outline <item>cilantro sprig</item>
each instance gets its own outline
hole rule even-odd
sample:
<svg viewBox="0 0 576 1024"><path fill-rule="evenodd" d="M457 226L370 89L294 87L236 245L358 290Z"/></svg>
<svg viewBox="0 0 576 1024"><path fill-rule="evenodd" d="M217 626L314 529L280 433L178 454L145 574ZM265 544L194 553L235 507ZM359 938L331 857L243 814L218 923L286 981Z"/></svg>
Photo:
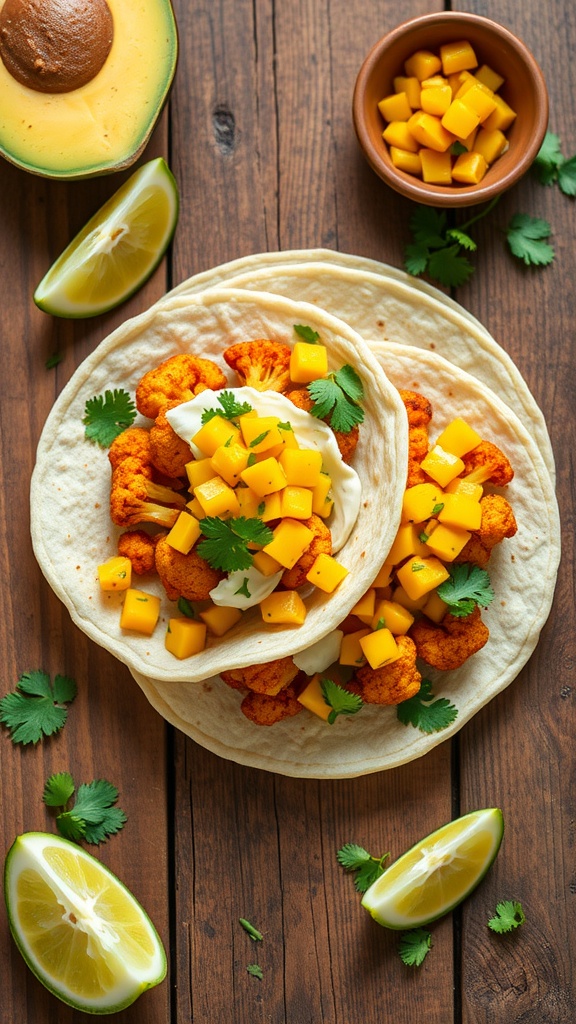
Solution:
<svg viewBox="0 0 576 1024"><path fill-rule="evenodd" d="M449 610L452 615L458 617L463 617L472 613L477 605L484 608L488 606L494 598L494 594L487 571L471 563L452 564L450 571L450 578L444 581L437 589L438 596L449 606Z"/></svg>
<svg viewBox="0 0 576 1024"><path fill-rule="evenodd" d="M557 183L562 192L566 195L572 197L576 195L576 155L566 159L561 152L561 141L557 134L547 131L540 149L535 159L533 166L534 171L539 181L547 187Z"/></svg>
<svg viewBox="0 0 576 1024"><path fill-rule="evenodd" d="M511 220L506 230L507 243L513 255L522 261L527 266L546 266L554 260L555 252L548 240L552 232L549 222L543 219L520 213L515 215Z"/></svg>
<svg viewBox="0 0 576 1024"><path fill-rule="evenodd" d="M377 858L371 855L362 847L353 843L346 843L337 852L337 860L346 871L355 872L354 883L356 890L361 893L365 893L370 886L385 871L385 861L391 856L388 852Z"/></svg>
<svg viewBox="0 0 576 1024"><path fill-rule="evenodd" d="M218 393L217 400L222 409L212 408L204 410L201 417L202 424L204 424L216 416L222 416L226 419L233 421L237 420L240 416L252 411L253 408L249 402L239 402L233 392L225 390Z"/></svg>
<svg viewBox="0 0 576 1024"><path fill-rule="evenodd" d="M402 933L398 945L398 950L400 957L405 965L417 967L421 965L431 949L432 943L432 935L426 928L416 928Z"/></svg>
<svg viewBox="0 0 576 1024"><path fill-rule="evenodd" d="M259 518L247 518L242 516L225 520L214 517L206 517L200 521L200 528L205 538L197 545L198 554L214 568L229 573L250 568L253 562L253 555L248 548L249 542L264 546L273 540L272 530Z"/></svg>
<svg viewBox="0 0 576 1024"><path fill-rule="evenodd" d="M127 819L126 814L119 808L115 806L119 794L117 788L105 779L99 779L87 784L82 784L78 788L73 806L68 808L76 789L72 776L67 772L60 772L49 777L44 787L43 800L46 805L61 810L55 819L58 830L63 837L78 842L82 839L89 843L98 844L121 830Z"/></svg>
<svg viewBox="0 0 576 1024"><path fill-rule="evenodd" d="M488 927L496 933L503 934L514 930L522 925L526 919L521 903L517 901L506 900L498 903L496 909L496 915L488 921Z"/></svg>
<svg viewBox="0 0 576 1024"><path fill-rule="evenodd" d="M333 725L339 715L352 715L358 713L363 706L362 698L358 695L348 691L329 678L322 678L320 681L320 686L325 702L331 709L327 719L328 724Z"/></svg>
<svg viewBox="0 0 576 1024"><path fill-rule="evenodd" d="M123 389L105 390L104 396L99 395L87 400L85 404L84 415L82 422L85 427L85 438L103 447L109 447L114 439L126 429L132 425L136 416L136 408L132 399L128 392Z"/></svg>
<svg viewBox="0 0 576 1024"><path fill-rule="evenodd" d="M0 721L9 728L13 743L36 743L44 736L49 736L59 731L64 725L67 719L68 710L66 706L74 700L78 688L72 678L57 674L52 685L49 675L41 669L22 674L18 681L16 691L8 694L0 700Z"/></svg>
<svg viewBox="0 0 576 1024"><path fill-rule="evenodd" d="M353 367L347 364L336 371L316 380L307 385L308 392L313 401L311 411L314 416L321 419L327 419L331 427L336 431L348 433L357 425L364 421L364 412L359 403L363 399L364 391L362 381Z"/></svg>
<svg viewBox="0 0 576 1024"><path fill-rule="evenodd" d="M398 720L406 726L411 725L424 733L429 734L440 731L447 727L454 722L458 714L458 708L446 698L434 698L432 691L432 682L427 679L422 679L420 690L412 697L398 704L396 709Z"/></svg>
<svg viewBox="0 0 576 1024"><path fill-rule="evenodd" d="M449 226L446 212L423 206L417 206L410 220L410 225L413 241L405 247L405 268L411 275L416 276L427 273L445 287L457 287L466 283L474 271L474 267L461 251L474 252L477 248L476 243L468 233L468 229L477 221L488 214L499 200L496 196L483 210L457 228Z"/></svg>

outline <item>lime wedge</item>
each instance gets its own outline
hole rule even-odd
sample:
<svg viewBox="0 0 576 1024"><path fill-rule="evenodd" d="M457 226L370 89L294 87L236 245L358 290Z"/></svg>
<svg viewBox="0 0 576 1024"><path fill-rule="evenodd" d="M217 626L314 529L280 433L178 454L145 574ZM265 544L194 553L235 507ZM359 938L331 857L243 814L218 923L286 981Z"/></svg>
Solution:
<svg viewBox="0 0 576 1024"><path fill-rule="evenodd" d="M131 1004L141 993L162 981L166 973L166 957L160 938L147 915L135 898L111 872L82 848L69 841L53 835L29 831L18 837L7 854L5 866L5 896L12 935L30 969L47 988L64 1002L86 1012L102 1014L114 1012Z"/></svg>
<svg viewBox="0 0 576 1024"><path fill-rule="evenodd" d="M97 212L71 242L47 272L34 293L34 302L44 311L57 316L71 318L96 316L120 304L142 286L160 262L172 238L178 218L179 198L176 182L164 160L160 157L140 167Z"/></svg>
<svg viewBox="0 0 576 1024"><path fill-rule="evenodd" d="M502 840L504 826L502 812L495 807L471 812L443 826L420 841L400 857L368 888L361 903L379 924L392 929L410 929L426 925L447 913L462 901L481 881L496 857Z"/></svg>

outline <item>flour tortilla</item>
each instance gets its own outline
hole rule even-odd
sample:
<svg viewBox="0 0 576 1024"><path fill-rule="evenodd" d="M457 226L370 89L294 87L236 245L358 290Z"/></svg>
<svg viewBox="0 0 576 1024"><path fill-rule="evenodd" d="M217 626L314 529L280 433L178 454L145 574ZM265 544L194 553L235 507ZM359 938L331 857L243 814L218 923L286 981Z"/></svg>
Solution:
<svg viewBox="0 0 576 1024"><path fill-rule="evenodd" d="M457 732L478 710L511 683L530 657L551 608L560 553L560 535L558 511L547 467L537 445L518 417L483 385L436 354L390 343L378 343L372 347L388 377L396 386L420 391L432 401L434 412L430 433L432 441L455 415L463 416L483 437L501 446L515 468L515 478L503 492L511 503L518 521L518 534L494 548L489 567L496 598L482 615L491 632L487 645L459 669L445 674L426 669L424 674L434 682L434 695L448 698L459 710L455 722L443 731L429 735L399 723L395 708L367 706L355 717L338 719L332 727L307 711L268 728L252 724L239 712L242 695L216 678L197 684L171 685L138 673L132 673L153 706L173 725L216 754L245 765L295 777L323 779L347 778L391 768L421 756ZM381 561L388 551L381 545Z"/></svg>
<svg viewBox="0 0 576 1024"><path fill-rule="evenodd" d="M303 650L332 630L366 590L378 569L380 545L390 546L399 523L407 455L407 425L403 404L364 341L348 325L311 305L268 294L226 289L193 296L178 296L123 324L79 367L53 407L40 440L31 489L31 530L35 555L49 583L68 609L76 624L134 671L171 684L176 692L182 683L199 682L226 670L278 658ZM152 638L121 630L119 623L122 593L101 593L96 567L117 552L118 531L109 518L110 469L107 452L86 440L82 422L86 400L118 387L133 393L143 374L177 352L190 352L214 359L227 371L221 352L233 342L268 337L291 344L297 339L293 325L302 323L318 331L328 350L330 370L351 362L363 378L365 419L353 464L362 482L362 501L356 524L337 559L351 571L334 594L328 595L317 589L306 599L308 614L302 627L265 626L258 607L245 613L240 623L222 638L211 638L206 650L186 660L178 660L165 649L164 639L168 618L178 614L176 603L168 601L158 577L134 578L133 586L162 597L162 614ZM231 384L237 383L236 375L229 371ZM139 418L135 425L150 423Z"/></svg>
<svg viewBox="0 0 576 1024"><path fill-rule="evenodd" d="M294 299L312 302L349 323L367 342L388 341L434 351L480 380L513 409L529 431L540 449L553 482L555 476L554 457L544 417L526 383L512 360L481 323L460 305L436 288L398 269L365 257L323 249L312 249L250 255L200 273L177 286L168 296L189 295L209 287L222 285L268 291Z"/></svg>

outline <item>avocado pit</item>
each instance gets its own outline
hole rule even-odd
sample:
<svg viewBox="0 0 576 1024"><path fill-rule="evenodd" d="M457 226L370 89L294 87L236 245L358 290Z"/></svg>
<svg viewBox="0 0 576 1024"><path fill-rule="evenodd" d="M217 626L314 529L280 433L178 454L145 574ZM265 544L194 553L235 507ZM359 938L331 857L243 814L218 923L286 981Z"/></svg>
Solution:
<svg viewBox="0 0 576 1024"><path fill-rule="evenodd" d="M6 0L0 11L0 55L7 70L17 82L33 90L44 93L66 93L77 89L91 81L103 67L112 47L114 28L112 14L106 0Z"/></svg>

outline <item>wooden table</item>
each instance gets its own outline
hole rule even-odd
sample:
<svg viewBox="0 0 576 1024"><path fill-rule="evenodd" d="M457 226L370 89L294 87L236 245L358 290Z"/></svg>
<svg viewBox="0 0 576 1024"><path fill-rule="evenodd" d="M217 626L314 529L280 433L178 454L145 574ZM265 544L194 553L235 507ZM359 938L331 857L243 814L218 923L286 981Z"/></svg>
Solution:
<svg viewBox="0 0 576 1024"><path fill-rule="evenodd" d="M555 604L535 654L518 679L455 736L421 759L388 772L345 781L303 781L236 766L213 755L171 728L152 710L125 667L79 632L40 574L29 540L28 494L36 444L51 405L77 366L115 326L144 309L190 274L251 252L323 246L402 265L412 206L387 189L368 168L357 147L351 120L351 93L362 58L377 37L402 19L443 8L441 3L332 0L175 0L182 54L169 106L142 160L165 154L180 185L181 214L171 253L143 290L109 315L78 322L56 320L35 309L32 290L56 255L128 174L69 184L35 178L2 161L0 171L2 400L0 525L2 694L13 689L21 672L36 668L73 675L80 690L61 735L33 747L14 746L5 728L0 734L3 853L22 830L56 830L41 795L51 772L69 770L78 782L104 777L118 785L129 822L121 833L95 851L138 896L156 923L169 953L169 979L116 1018L123 1024L254 1022L297 1024L453 1024L568 1024L576 1019L573 941L576 925L573 552L575 321L574 201L527 176L477 228L476 273L454 297L480 319L515 360L547 417L558 463L558 494L565 527L563 557ZM433 926L433 950L420 970L404 967L396 953L396 937L375 925L362 910L351 880L336 863L336 851L347 840L395 857L427 832L468 809L500 805L507 824L504 846L488 878L459 911ZM497 19L522 37L541 63L551 95L550 128L561 137L566 155L576 152L576 20L569 0L490 0L456 6ZM2 907L0 1017L7 1024L56 1024L87 1019L52 998L31 976L12 942ZM550 220L556 262L545 270L525 269L508 254L501 230L519 210ZM521 899L528 922L513 936L496 937L485 924L501 898ZM257 947L237 923L242 915L265 932ZM246 965L258 961L263 980L248 975ZM63 358L54 370L44 364L55 351Z"/></svg>

